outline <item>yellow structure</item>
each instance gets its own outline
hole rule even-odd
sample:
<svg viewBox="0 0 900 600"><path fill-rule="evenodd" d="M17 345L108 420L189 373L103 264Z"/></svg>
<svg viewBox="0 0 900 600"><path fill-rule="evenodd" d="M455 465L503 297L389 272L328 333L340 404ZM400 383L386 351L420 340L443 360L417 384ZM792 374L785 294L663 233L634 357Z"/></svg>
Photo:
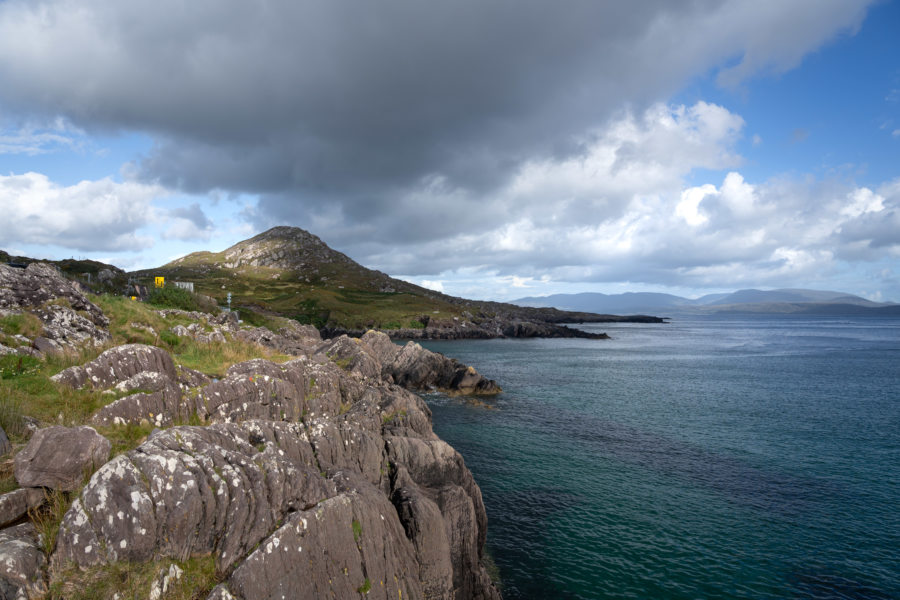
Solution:
<svg viewBox="0 0 900 600"><path fill-rule="evenodd" d="M131 296L131 300L135 301L137 300L136 296Z"/></svg>
<svg viewBox="0 0 900 600"><path fill-rule="evenodd" d="M155 287L159 288L164 287L165 283L165 278L163 277L155 277Z"/></svg>

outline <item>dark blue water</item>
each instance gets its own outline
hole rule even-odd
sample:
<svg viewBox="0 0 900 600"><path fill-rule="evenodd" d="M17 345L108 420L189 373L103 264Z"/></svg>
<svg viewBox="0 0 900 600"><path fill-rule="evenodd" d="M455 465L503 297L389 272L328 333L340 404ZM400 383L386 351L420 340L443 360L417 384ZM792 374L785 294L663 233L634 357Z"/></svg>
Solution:
<svg viewBox="0 0 900 600"><path fill-rule="evenodd" d="M498 566L506 599L594 598L900 598L900 320L783 318L698 318L661 325L614 325L595 328L610 333L614 340L513 340L428 342L426 346L473 365L505 387L493 410L438 395L427 395L437 433L460 451L481 486L489 517L488 548Z"/></svg>

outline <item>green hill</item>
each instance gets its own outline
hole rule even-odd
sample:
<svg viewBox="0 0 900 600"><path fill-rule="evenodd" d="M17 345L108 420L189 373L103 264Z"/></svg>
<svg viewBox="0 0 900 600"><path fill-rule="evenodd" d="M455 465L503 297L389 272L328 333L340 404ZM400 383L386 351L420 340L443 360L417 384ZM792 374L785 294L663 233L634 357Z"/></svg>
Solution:
<svg viewBox="0 0 900 600"><path fill-rule="evenodd" d="M230 292L233 307L257 313L279 315L330 330L358 331L368 329L445 332L428 337L480 337L581 334L561 327L554 333L554 324L563 323L619 321L621 317L559 311L555 309L518 307L510 304L464 300L436 292L361 266L345 255L330 248L316 236L295 227L276 227L220 252L197 252L178 259L161 267L129 274L150 287L156 277L165 277L167 282L191 282L196 293L208 295L224 306ZM530 327L520 327L525 321Z"/></svg>

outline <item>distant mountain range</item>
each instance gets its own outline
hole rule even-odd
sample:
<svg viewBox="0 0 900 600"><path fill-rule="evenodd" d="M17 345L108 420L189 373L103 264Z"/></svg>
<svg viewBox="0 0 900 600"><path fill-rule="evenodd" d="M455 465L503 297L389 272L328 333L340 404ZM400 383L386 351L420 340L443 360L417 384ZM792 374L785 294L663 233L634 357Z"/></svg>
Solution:
<svg viewBox="0 0 900 600"><path fill-rule="evenodd" d="M732 293L712 294L693 299L670 294L645 292L616 294L610 295L598 293L559 294L542 297L528 297L514 300L513 304L530 307L553 307L561 310L587 312L626 314L643 314L722 313L814 314L830 315L845 314L900 315L900 304L890 303L876 303L861 297L841 292L800 289L780 289L770 290L744 289Z"/></svg>

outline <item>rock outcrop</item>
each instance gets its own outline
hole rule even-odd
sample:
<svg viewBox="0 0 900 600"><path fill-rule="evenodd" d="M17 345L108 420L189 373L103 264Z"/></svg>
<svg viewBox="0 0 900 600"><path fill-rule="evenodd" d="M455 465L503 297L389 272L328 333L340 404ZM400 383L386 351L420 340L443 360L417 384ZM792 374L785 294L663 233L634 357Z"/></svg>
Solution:
<svg viewBox="0 0 900 600"><path fill-rule="evenodd" d="M487 522L480 491L459 454L432 433L429 409L419 397L392 382L396 379L436 386L448 381L450 370L468 368L414 345L393 352L388 337L371 331L363 340L344 338L320 343L315 352L281 364L259 359L233 365L225 378L186 392L171 383L175 378L163 357L136 361L135 356L151 357L151 350L113 349L80 370L94 375L58 378L76 385L119 386L134 379L138 363L171 382L158 391L121 398L100 411L147 402L151 394L162 394L165 414L195 414L206 426L176 426L156 433L136 449L119 456L96 471L63 520L53 560L59 566L72 563L84 567L125 560L140 561L159 556L181 559L198 554L214 554L219 569L231 575L209 598L351 597L362 592L377 598L499 599L481 562ZM111 376L102 380L96 370L100 364ZM416 373L404 377L404 364Z"/></svg>
<svg viewBox="0 0 900 600"><path fill-rule="evenodd" d="M116 562L212 555L227 578L209 597L225 599L353 597L363 593L376 598L499 599L481 562L487 522L479 488L458 453L432 433L429 410L421 398L406 389L445 389L473 393L497 393L500 388L468 366L410 343L401 349L383 333L367 332L361 340L344 337L323 341L306 328L264 334L267 342L299 356L282 364L259 358L230 366L225 377L215 382L177 366L160 348L132 344L110 349L91 362L65 370L54 378L60 384L121 393L136 391L100 408L92 420L99 425L149 422L161 428L136 449L114 458L96 471L63 518L53 558L54 569L70 564L87 567ZM191 420L204 425L170 425Z"/></svg>
<svg viewBox="0 0 900 600"><path fill-rule="evenodd" d="M418 344L411 341L401 348L391 342L385 334L371 331L363 335L361 339L382 366L382 375L405 387L418 390L439 389L452 393L486 395L495 394L501 391L496 383L483 377L473 368L458 361L427 350Z"/></svg>
<svg viewBox="0 0 900 600"><path fill-rule="evenodd" d="M165 349L132 343L108 349L89 362L60 371L52 381L110 400L89 419L94 425L112 427L146 423L158 427L135 448L109 460L111 443L90 426L37 428L12 460L19 489L0 496L0 598L36 598L47 592L47 574L118 563L209 556L225 579L209 595L209 599L342 598L358 597L451 600L496 600L500 598L482 563L487 521L480 491L461 456L433 433L428 405L411 390L443 390L451 393L496 394L501 388L470 367L411 343L399 348L383 332L324 340L314 328L292 323L278 330L239 327L234 314L213 316L180 312L174 333L212 344L235 338L257 343L294 358L284 362L256 359L231 365L224 376L212 377L177 364ZM27 311L43 325L38 337L12 336L13 352L49 353L108 338L106 317L70 282L46 265L34 264L23 270L0 266L0 305L6 311ZM45 510L46 493L72 502L60 525L51 556L29 519ZM177 566L158 571L151 597L183 574Z"/></svg>
<svg viewBox="0 0 900 600"><path fill-rule="evenodd" d="M96 389L107 389L117 384L122 383L141 373L157 373L173 381L177 379L177 375L174 362L169 354L161 348L140 344L127 344L107 350L94 360L82 366L76 366L63 370L52 378L55 382L65 384L75 388L90 387Z"/></svg>
<svg viewBox="0 0 900 600"><path fill-rule="evenodd" d="M27 515L28 511L34 509L43 504L45 497L44 490L37 488L20 488L7 493L0 496L0 528L6 527L17 522Z"/></svg>
<svg viewBox="0 0 900 600"><path fill-rule="evenodd" d="M98 346L108 341L110 337L108 331L109 321L100 308L87 299L80 285L63 277L57 269L45 263L33 263L22 269L0 264L0 314L7 315L29 313L40 319L43 330L35 336L18 340L16 351L23 353L33 353L42 354L59 352L87 344Z"/></svg>

